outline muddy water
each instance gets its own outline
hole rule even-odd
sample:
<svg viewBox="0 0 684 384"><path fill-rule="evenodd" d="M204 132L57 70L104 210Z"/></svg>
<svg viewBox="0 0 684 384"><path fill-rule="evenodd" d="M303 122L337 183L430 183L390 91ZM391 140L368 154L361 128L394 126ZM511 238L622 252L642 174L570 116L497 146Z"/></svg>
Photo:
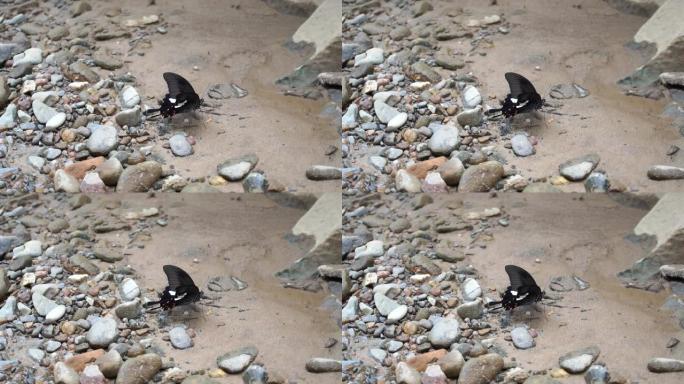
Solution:
<svg viewBox="0 0 684 384"><path fill-rule="evenodd" d="M315 182L305 179L305 169L314 164L339 165L339 153L331 156L325 155L327 147L331 145L339 147L339 138L330 118L321 115L325 102L283 95L274 85L275 80L291 71L305 61L307 52L292 52L284 46L305 18L280 14L260 1L246 0L223 1L217 0L204 0L198 5L179 0L157 1L155 6L146 6L147 2L124 0L115 4L122 9L126 18L137 18L151 14L160 14L168 24L168 33L151 35L151 48L133 50L129 55L129 46L110 41L105 47L123 54L130 70L138 79L143 103L156 107L156 98L162 98L166 91L162 76L165 71L176 72L186 77L203 97L210 86L217 83L236 83L250 92L246 98L221 100L216 111L224 115L199 114L199 118L175 117L168 128L171 132L183 131L197 139L194 155L184 158L176 158L158 142L155 149L167 163L174 164L182 176L199 177L216 175L216 165L229 158L253 152L260 158L258 168L265 171L267 178L299 191L329 191L339 189L339 181ZM242 191L241 185L236 183L220 188L226 191ZM105 20L106 4L93 12L99 12Z"/></svg>
<svg viewBox="0 0 684 384"><path fill-rule="evenodd" d="M646 370L646 362L653 357L668 356L667 341L679 332L671 313L660 309L666 297L666 292L656 294L623 287L614 276L645 255L641 246L625 239L646 211L621 205L607 196L589 196L570 198L566 196L550 195L532 197L507 195L495 200L484 196L439 196L427 212L449 212L446 206L455 199L464 200L463 212L478 211L495 206L500 207L510 215L510 227L494 229L492 241L477 240L471 245L469 236L456 233L439 236L442 242L468 247L469 256L465 261L476 267L483 276L481 282L486 295L495 299L505 289L508 281L504 269L505 264L517 264L529 270L543 289L549 291L548 284L554 276L576 275L592 284L589 290L564 293L564 298L557 303L565 308L546 306L542 312L516 311L512 317L513 324L526 324L537 330L536 347L529 350L517 350L499 334L496 342L504 346L510 357L515 357L524 369L540 370L558 366L558 357L567 352L594 344L602 350L599 360L606 363L610 372L618 372L631 380L647 383L654 382L657 378ZM659 383L680 383L682 377L675 375L657 375ZM584 383L582 376L574 376L562 382Z"/></svg>
<svg viewBox="0 0 684 384"><path fill-rule="evenodd" d="M304 369L306 361L313 357L340 358L339 344L331 349L325 348L325 342L330 338L339 339L339 329L330 310L323 307L329 296L325 292L313 293L283 288L272 275L304 255L299 245L287 242L286 236L299 218L304 214L303 210L283 207L262 196L208 195L200 199L163 194L153 198L138 196L106 196L101 199L122 201L120 210L138 212L143 208L158 207L168 222L168 226L151 228L149 239L131 242L127 236L114 234L107 236L107 240L126 249L124 261L135 269L144 295L151 298L157 297L153 290L161 290L167 284L161 267L165 264L174 264L186 269L205 293L216 296L216 292L207 291L206 284L211 277L233 275L248 283L249 287L245 290L227 292L215 303L221 307L200 306L201 312L176 312L167 320L170 324L183 323L194 329L197 334L194 347L186 350L174 350L160 332L154 334L155 343L162 346L167 358L173 358L182 369L212 369L216 367L215 359L223 353L249 345L255 345L259 351L257 362L263 363L269 372L276 372L291 380L308 383L339 383L339 374L309 374ZM243 383L238 375L217 380L227 383ZM149 314L150 322L158 325L161 319ZM96 202L90 206L102 209L102 204Z"/></svg>
<svg viewBox="0 0 684 384"><path fill-rule="evenodd" d="M684 146L684 140L668 120L659 117L666 103L624 95L617 89L616 82L647 61L648 57L625 47L646 18L619 13L604 2L583 0L569 2L561 0L523 0L514 2L500 0L496 6L487 6L488 2L464 1L457 4L442 2L438 5L446 10L461 6L467 12L457 20L480 19L486 15L501 14L511 23L509 34L493 36L491 48L477 50L487 55L474 54L465 58L471 63L466 67L484 83L480 89L487 104L494 106L499 105L495 97L503 98L508 90L503 74L509 71L518 72L529 77L543 97L549 99L548 92L554 84L575 82L590 90L590 96L582 99L561 100L564 105L559 112L575 116L545 115L545 122L536 122L535 126L521 128L539 139L535 155L527 158L518 158L499 143L499 152L504 153L510 165L522 170L525 177L542 178L558 174L558 165L571 158L593 152L599 154L602 160L597 168L606 171L609 179L620 181L631 190L643 192L684 190L684 181L655 182L648 179L645 172L654 164L684 165L684 156L672 159L665 155L670 145ZM462 54L470 51L470 46L458 42L442 43L444 49L451 49ZM582 183L574 183L562 188L566 191L583 191Z"/></svg>

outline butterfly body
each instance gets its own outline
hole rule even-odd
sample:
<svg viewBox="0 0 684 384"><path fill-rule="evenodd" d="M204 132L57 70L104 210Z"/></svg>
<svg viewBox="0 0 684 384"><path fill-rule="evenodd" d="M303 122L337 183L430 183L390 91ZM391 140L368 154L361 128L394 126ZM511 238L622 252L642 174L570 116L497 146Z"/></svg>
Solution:
<svg viewBox="0 0 684 384"><path fill-rule="evenodd" d="M514 265L506 265L505 270L509 277L510 284L507 288L501 300L488 303L488 306L500 305L507 310L511 310L519 306L531 304L540 301L543 297L544 293L536 283L533 277L526 270Z"/></svg>
<svg viewBox="0 0 684 384"><path fill-rule="evenodd" d="M508 118L520 113L526 113L541 109L543 105L544 101L538 93L530 81L521 75L509 71L504 75L509 85L510 92L507 95L501 108L488 110L488 114L499 112Z"/></svg>
<svg viewBox="0 0 684 384"><path fill-rule="evenodd" d="M171 72L165 72L163 76L168 88L168 92L160 103L160 107L155 109L150 109L144 112L146 116L157 112L162 116L166 118L171 117L178 113L184 113L193 111L199 108L203 101L195 91L191 85L186 79L179 75Z"/></svg>
<svg viewBox="0 0 684 384"><path fill-rule="evenodd" d="M164 265L163 269L167 277L168 285L159 296L159 300L150 302L144 306L151 307L155 305L164 310L169 310L177 306L191 304L200 300L202 293L194 283L191 277L184 271L178 267L171 265Z"/></svg>

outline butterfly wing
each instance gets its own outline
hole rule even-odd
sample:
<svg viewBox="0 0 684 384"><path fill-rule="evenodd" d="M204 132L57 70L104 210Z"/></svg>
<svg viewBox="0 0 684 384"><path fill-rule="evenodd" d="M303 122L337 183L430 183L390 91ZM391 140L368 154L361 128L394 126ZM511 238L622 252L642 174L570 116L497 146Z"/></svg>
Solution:
<svg viewBox="0 0 684 384"><path fill-rule="evenodd" d="M523 293L529 292L535 288L538 290L540 289L537 284L533 277L526 271L518 266L512 265L506 265L505 270L509 277L510 283L510 289L513 291L517 291Z"/></svg>
<svg viewBox="0 0 684 384"><path fill-rule="evenodd" d="M519 99L521 98L525 99L529 99L533 95L538 94L535 88L530 81L521 75L513 72L509 72L505 73L505 77L509 85L510 93L511 97Z"/></svg>
<svg viewBox="0 0 684 384"><path fill-rule="evenodd" d="M169 289L173 290L177 290L181 289L185 287L196 287L195 283L189 275L185 271L178 267L171 265L164 265L163 270L167 277Z"/></svg>
<svg viewBox="0 0 684 384"><path fill-rule="evenodd" d="M186 79L179 75L171 72L167 72L162 75L168 87L168 93L171 98L180 99L182 100L190 98L192 95L197 96L196 92L191 85Z"/></svg>

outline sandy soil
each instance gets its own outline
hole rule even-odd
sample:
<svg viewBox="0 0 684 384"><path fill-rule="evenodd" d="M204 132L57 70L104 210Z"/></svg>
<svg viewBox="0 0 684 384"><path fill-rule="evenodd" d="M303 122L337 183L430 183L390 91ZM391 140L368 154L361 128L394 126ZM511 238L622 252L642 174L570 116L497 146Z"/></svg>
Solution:
<svg viewBox="0 0 684 384"><path fill-rule="evenodd" d="M258 169L264 170L268 179L277 181L292 190L305 191L331 191L339 189L339 181L311 181L305 178L305 170L312 165L336 165L340 163L339 152L329 156L325 154L329 146L339 147L339 137L330 118L322 113L326 102L284 95L274 84L275 80L291 71L306 60L308 52L294 52L284 46L305 18L281 14L261 1L245 0L202 0L200 7L181 0L156 1L156 5L148 6L146 1L125 0L114 3L96 2L93 11L104 19L107 9L120 8L129 19L157 13L168 23L168 33L151 35L152 46L147 49L137 49L129 55L128 47L115 40L101 43L103 47L122 53L130 71L138 80L138 88L144 104L154 108L167 91L161 74L169 70L185 76L206 101L220 105L215 111L224 115L199 114L197 118L178 116L164 130L171 133L181 130L196 138L195 154L179 159L158 143L155 151L169 164L175 166L183 176L194 178L216 175L216 166L227 159L253 152L259 157ZM250 93L246 98L215 101L206 97L206 91L213 84L235 82ZM225 191L243 192L241 184L233 183L220 188Z"/></svg>
<svg viewBox="0 0 684 384"><path fill-rule="evenodd" d="M446 15L448 9L460 7L469 12L456 19L481 19L486 15L501 14L512 24L508 35L496 35L491 49L479 49L487 54L466 57L470 63L466 68L482 81L480 90L486 103L498 107L498 101L487 97L504 98L508 90L503 74L512 70L528 77L547 100L551 86L561 83L578 83L590 91L590 96L580 99L561 100L564 105L559 111L566 114L579 116L561 116L546 114L546 127L543 123L524 129L539 139L535 156L519 159L509 150L501 149L511 165L522 170L525 177L541 178L558 174L558 165L569 159L592 152L598 153L602 160L598 168L607 172L608 178L620 181L633 191L647 192L684 190L684 180L672 181L652 181L647 178L646 172L653 164L684 166L684 158L681 154L671 159L666 153L670 145L684 146L684 139L666 118L659 117L666 102L623 95L615 83L647 61L649 57L625 47L647 18L620 13L602 1L586 0L567 1L561 0L524 0L516 1L500 0L496 6L489 6L489 1L465 0L457 4L447 1L433 1L436 14ZM456 41L441 43L442 49L453 49L459 52L466 52L471 48ZM582 183L574 183L561 188L566 191L584 191ZM533 70L538 65L541 71Z"/></svg>
<svg viewBox="0 0 684 384"><path fill-rule="evenodd" d="M259 353L256 362L263 362L268 372L276 372L295 382L316 383L339 383L339 373L311 374L304 370L305 362L314 357L340 358L339 344L328 349L324 345L329 338L339 339L339 328L325 302L331 299L325 292L311 293L282 287L274 274L304 255L305 251L298 244L289 242L286 237L293 225L304 214L303 210L283 207L263 196L239 195L206 195L201 198L162 194L152 198L129 195L97 196L101 200L121 201L121 210L137 212L144 208L158 207L168 220L168 226L150 228L150 236L143 246L127 246L130 238L113 233L104 236L112 245L126 248L124 262L135 268L144 296L155 298L156 294L149 290L162 290L167 282L161 268L165 264L174 264L186 269L203 291L210 296L218 294L207 290L206 283L211 277L233 275L248 283L246 290L226 292L217 303L221 308L202 306L202 313L177 314L170 317L170 324L184 323L196 331L195 346L186 350L176 350L167 342L162 340L161 332L154 335L156 344L162 345L167 357L173 358L182 370L215 369L218 355L249 345L257 346ZM231 375L217 381L226 383L243 383L239 375ZM158 322L160 318L148 314L149 321ZM102 209L102 204L96 201L90 207Z"/></svg>
<svg viewBox="0 0 684 384"><path fill-rule="evenodd" d="M515 357L525 370L540 370L558 366L558 357L566 352L595 344L602 350L598 360L606 363L610 372L618 372L631 380L641 382L680 383L681 375L655 375L647 371L646 363L650 358L670 356L665 345L670 338L682 333L672 318L672 312L659 310L666 297L665 291L658 294L623 287L615 275L646 254L641 246L625 239L647 211L621 205L607 196L587 195L583 197L573 197L548 194L531 198L503 195L495 200L482 196L470 195L465 198L453 196L434 196L437 202L425 208L425 214L443 212L449 203L459 198L464 201L464 211L479 211L497 205L510 215L510 226L496 231L492 241L475 243L466 262L477 268L483 276L481 282L487 296L495 299L500 295L490 289L505 290L508 280L504 270L506 263L524 266L536 278L538 284L548 291L548 285L553 277L577 275L592 284L589 290L567 292L558 304L567 308L545 307L546 314L535 314L530 317L524 312L512 315L513 324L525 323L539 332L534 349L517 350L499 334L499 344L504 345L510 357ZM466 233L462 238L456 233L440 235L441 242L468 244L470 240ZM584 383L582 376L572 376L563 383Z"/></svg>

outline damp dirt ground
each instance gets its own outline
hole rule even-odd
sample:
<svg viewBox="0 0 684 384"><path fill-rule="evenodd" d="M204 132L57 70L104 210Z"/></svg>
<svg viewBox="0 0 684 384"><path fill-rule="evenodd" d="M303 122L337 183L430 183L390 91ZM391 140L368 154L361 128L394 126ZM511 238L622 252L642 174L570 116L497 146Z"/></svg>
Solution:
<svg viewBox="0 0 684 384"><path fill-rule="evenodd" d="M551 0L498 1L496 5L490 6L488 1L465 0L457 4L446 1L435 2L436 12L446 15L448 9L459 6L471 13L464 18L482 19L486 15L501 14L511 23L509 34L495 36L492 48L481 50L487 54L466 57L471 63L467 66L482 83L480 90L487 105L498 106L498 101L489 97L503 98L508 91L504 76L504 72L517 72L527 76L546 99L550 99L548 92L554 84L577 83L589 90L590 94L587 98L560 100L564 105L558 110L566 116L545 114L545 123L536 121L513 128L523 130L539 139L535 155L525 158L516 157L510 150L503 150L510 165L522 171L524 176L536 179L557 175L559 165L569 159L593 152L602 158L598 168L605 171L609 179L619 180L632 191L647 192L684 190L684 180L666 181L654 181L647 178L646 171L655 164L684 166L684 155L679 154L672 158L666 154L671 145L684 146L684 139L668 119L660 116L667 102L626 95L618 89L616 82L647 62L650 56L627 47L634 35L647 18L622 13L602 1L584 0L569 1ZM561 187L563 191L583 192L584 188L580 182ZM461 52L470 48L444 41L443 49L451 48Z"/></svg>
<svg viewBox="0 0 684 384"><path fill-rule="evenodd" d="M173 358L182 370L215 369L217 356L250 345L256 346L259 352L256 362L262 362L268 372L277 373L294 382L311 383L339 383L339 373L313 374L305 370L306 361L314 357L340 358L340 343L330 348L325 347L330 337L339 340L339 330L330 295L323 291L316 293L284 288L273 275L305 255L305 246L288 241L290 230L306 210L285 207L264 196L210 194L201 197L160 194L153 198L136 195L97 196L88 209L100 209L109 202L120 202L120 209L139 213L143 208L157 207L168 222L167 227L157 226L151 228L148 239L131 241L123 232L107 234L102 239L117 247L123 247L125 258L121 263L133 267L144 296L154 299L167 282L161 267L165 264L173 264L185 269L204 292L212 297L218 294L207 289L209 279L216 276L235 276L249 284L247 289L222 293L215 303L222 308L199 305L200 311L179 311L166 318L167 325L184 324L195 330L194 347L179 351L162 339L163 332L153 332L155 344L162 346L167 358ZM223 383L243 383L240 374L214 379ZM154 324L159 325L161 317L148 313L147 318Z"/></svg>
<svg viewBox="0 0 684 384"><path fill-rule="evenodd" d="M219 83L235 83L249 92L248 97L218 101L216 111L225 115L199 114L197 119L174 118L166 129L183 131L196 138L195 154L185 158L176 158L166 149L163 156L185 176L198 177L215 175L217 165L227 159L253 152L259 157L258 168L264 170L267 177L297 191L333 191L339 189L339 181L310 181L305 178L305 170L312 165L339 165L339 152L330 156L325 154L329 146L339 147L339 137L331 117L324 114L325 101L284 95L275 85L275 81L305 62L308 53L289 50L286 45L305 18L281 14L261 1L247 0L204 0L198 5L179 0L157 1L153 7L141 1L125 0L117 2L116 6L130 13L131 17L138 18L148 14L162 14L169 25L167 34L154 36L151 47L144 56L134 55L127 57L129 67L138 79L141 95L161 97L167 92L161 74L169 70L183 75L203 94L211 85ZM226 191L242 192L241 185L234 183L220 188ZM156 100L143 98L143 103L156 107Z"/></svg>
<svg viewBox="0 0 684 384"><path fill-rule="evenodd" d="M512 312L510 325L526 325L537 331L536 346L527 350L517 350L501 331L496 334L496 344L503 347L510 359L515 359L520 367L528 371L543 371L558 367L558 358L565 353L592 345L598 346L601 351L597 361L605 363L610 373L619 373L631 382L681 384L682 374L652 374L647 369L647 362L654 357L675 357L666 346L671 337L680 338L684 335L671 311L660 309L669 294L664 291L657 293L623 287L616 275L647 254L645 246L630 239L633 228L647 212L647 208L627 204L608 195L568 195L564 194L524 195L502 194L496 199L479 193L460 196L453 194L433 194L434 202L415 212L410 204L390 205L401 216L412 217L419 222L421 217L431 217L431 223L449 219L456 215L496 207L500 208L509 222L507 227L493 228L491 239L484 235L473 241L468 230L438 235L438 242L465 250L466 258L459 266L473 265L477 270L484 295L496 300L509 283L503 266L510 264L521 266L530 272L542 288L548 292L551 279L558 276L578 276L590 284L589 290L562 292L563 298L555 303L563 307L541 306L538 311L520 308ZM491 311L486 320L499 326L504 313ZM583 375L573 375L560 381L570 384L584 384ZM437 261L445 272L453 264ZM462 208L449 209L461 201ZM368 352L360 352L356 356L366 356Z"/></svg>
<svg viewBox="0 0 684 384"><path fill-rule="evenodd" d="M339 190L339 180L321 181L307 180L305 170L313 165L340 166L340 151L330 154L332 147L339 148L339 135L335 127L339 124L334 104L324 98L316 100L287 95L275 85L275 81L305 63L313 48L291 48L291 36L307 17L284 14L258 0L204 0L197 4L179 0L156 1L153 6L147 1L124 0L113 2L91 2L93 9L88 12L88 19L95 21L94 25L108 27L112 21L106 14L116 9L122 13L116 20L138 19L150 15L159 15L166 33L151 33L146 36L150 44L137 42L132 50L131 37L94 43L97 51L109 50L111 55L124 61L125 66L115 73L129 73L136 78L136 86L143 104L151 108L156 107L167 91L162 74L168 71L180 74L189 80L195 89L220 115L208 113L180 114L169 120L148 120L146 129L152 132L152 152L155 158L185 178L195 181L217 175L217 166L226 160L255 152L259 159L256 169L264 172L268 180L290 191L317 192ZM175 157L168 148L168 138L175 132L183 132L195 139L194 153L186 157ZM235 83L249 93L246 97L215 100L206 96L211 85ZM46 5L45 11L65 21L66 25L78 27L79 19L70 19L68 13ZM240 182L216 186L222 192L244 192ZM24 154L17 154L11 165L25 165L31 152L30 146ZM105 79L110 71L92 68Z"/></svg>

